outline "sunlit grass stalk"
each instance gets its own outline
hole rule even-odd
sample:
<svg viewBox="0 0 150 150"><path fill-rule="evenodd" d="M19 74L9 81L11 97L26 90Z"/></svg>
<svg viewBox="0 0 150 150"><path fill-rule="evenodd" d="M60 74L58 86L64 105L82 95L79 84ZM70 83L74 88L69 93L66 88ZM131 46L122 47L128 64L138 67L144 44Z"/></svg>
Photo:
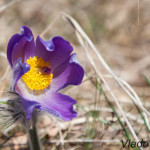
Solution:
<svg viewBox="0 0 150 150"><path fill-rule="evenodd" d="M88 112L82 107L78 105L76 105L80 108L90 116L98 118L97 119L97 120L105 124L105 125L109 125L109 122L98 116L96 116L92 113L88 111ZM113 128L117 130L118 128L114 125L112 125Z"/></svg>
<svg viewBox="0 0 150 150"><path fill-rule="evenodd" d="M97 119L99 121L105 124L105 125L109 125L110 123L99 116L99 114L96 115L88 111L87 113L86 111L82 106L78 105L76 105L80 108L90 116L92 116L92 117ZM92 85L93 83L96 88L96 94L94 94L97 95L97 91L99 91L98 83L97 80L95 84L90 77L89 77L87 73L85 73L86 75L92 83ZM96 97L97 96L95 96L95 100L94 105L96 111L96 106L99 107L99 100L97 105ZM112 127L117 130L119 129L114 125L112 123ZM101 92L99 92L100 94L101 96Z"/></svg>
<svg viewBox="0 0 150 150"><path fill-rule="evenodd" d="M150 87L150 80L147 75L146 77L145 75L145 78L147 82L149 85Z"/></svg>
<svg viewBox="0 0 150 150"><path fill-rule="evenodd" d="M122 128L126 137L126 139L131 140L132 140L129 132L126 128L122 121L121 120L115 108L111 102L110 101L103 89L101 84L99 82L97 78L96 79L96 84L95 82L91 80L91 81L94 85L96 88L97 89L99 90L100 94L102 94L110 107L111 107L112 111L114 112L116 116L118 121ZM93 117L94 115L92 113L88 112L88 114L92 115ZM103 123L108 124L106 121L103 121ZM132 148L135 150L136 150L136 148Z"/></svg>
<svg viewBox="0 0 150 150"><path fill-rule="evenodd" d="M148 132L150 132L150 131L149 127L148 127L144 116L138 107L136 107L140 115L143 120L145 125Z"/></svg>
<svg viewBox="0 0 150 150"><path fill-rule="evenodd" d="M126 129L119 116L116 110L115 109L115 108L112 103L111 103L109 99L105 93L101 85L98 81L97 79L97 81L98 83L100 88L100 92L102 93L106 100L109 105L115 114L119 123L121 126L124 132L127 139L131 141L132 141L130 134L127 129ZM133 150L137 150L139 148L135 147L134 146Z"/></svg>
<svg viewBox="0 0 150 150"><path fill-rule="evenodd" d="M92 125L91 123L91 129L90 127L90 123L89 126L89 132L87 134L88 138L94 138L95 134L95 131L97 119L97 115L96 106L98 105L97 100L98 91L96 88L95 95L94 109L94 114L93 112L91 116L93 117ZM90 149L91 143L90 142L86 144L86 150L89 150Z"/></svg>
<svg viewBox="0 0 150 150"><path fill-rule="evenodd" d="M130 134L125 127L118 114L115 108L112 103L111 103L109 99L105 93L101 85L97 79L96 79L98 83L100 88L99 89L101 93L102 93L106 100L109 105L115 114L119 123L121 126L124 132L126 137L128 140L132 140L130 136ZM132 149L137 150L136 146L135 148Z"/></svg>
<svg viewBox="0 0 150 150"><path fill-rule="evenodd" d="M113 105L108 98L103 89L100 83L99 84L100 89L99 89L101 93L102 93L105 98L105 99L115 114L117 118L117 119L119 122L125 134L127 139L131 140L130 134L129 133L125 127L124 126L116 110Z"/></svg>

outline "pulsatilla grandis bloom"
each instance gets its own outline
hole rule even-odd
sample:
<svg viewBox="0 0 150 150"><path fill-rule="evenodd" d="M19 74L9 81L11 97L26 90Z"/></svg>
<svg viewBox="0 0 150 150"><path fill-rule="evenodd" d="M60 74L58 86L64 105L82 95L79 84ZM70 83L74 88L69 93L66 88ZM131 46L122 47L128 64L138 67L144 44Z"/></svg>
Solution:
<svg viewBox="0 0 150 150"><path fill-rule="evenodd" d="M20 100L27 119L31 119L34 109L39 109L39 110L48 112L62 119L63 120L68 121L72 119L77 116L77 112L73 110L73 106L77 102L72 98L66 95L59 93L59 89L60 90L70 85L79 85L82 81L84 74L84 70L79 64L76 58L76 53L71 54L73 49L69 42L62 38L63 37L57 36L52 38L48 41L44 41L39 35L34 43L34 38L31 30L25 26L21 26L21 34L14 34L9 41L7 49L7 55L8 61L12 69L13 74L12 81L12 85L11 87L13 91L18 94Z"/></svg>

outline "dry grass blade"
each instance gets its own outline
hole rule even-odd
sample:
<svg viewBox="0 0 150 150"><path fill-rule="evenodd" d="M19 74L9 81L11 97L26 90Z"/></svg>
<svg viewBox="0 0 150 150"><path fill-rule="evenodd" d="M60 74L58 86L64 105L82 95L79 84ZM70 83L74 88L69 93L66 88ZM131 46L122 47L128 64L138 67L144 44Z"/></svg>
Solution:
<svg viewBox="0 0 150 150"><path fill-rule="evenodd" d="M0 56L6 58L6 54L4 52L0 52Z"/></svg>
<svg viewBox="0 0 150 150"><path fill-rule="evenodd" d="M44 37L44 36L54 25L59 18L61 16L59 15L56 17L55 18L49 25L40 35L40 36Z"/></svg>
<svg viewBox="0 0 150 150"><path fill-rule="evenodd" d="M125 92L137 105L138 107L144 111L148 115L150 115L148 111L143 107L141 102L139 98L137 100L137 94L136 96L134 92L134 97L130 92L118 78L112 71L105 61L96 48L92 42L86 34L82 29L78 23L72 17L65 13L62 13L63 17L70 23L75 30L79 41L83 47L91 63L97 74L102 80L106 86L109 91L110 89L110 88L103 76L101 72L98 69L97 71L96 65L95 65L93 60L89 54L85 43L86 41L89 44L92 49L96 54L99 59L99 60L103 65L104 67L110 74L118 84ZM139 140L134 130L126 116L118 100L112 91L110 93L119 109L127 124L133 136L138 143ZM129 87L131 88L130 90L133 88Z"/></svg>
<svg viewBox="0 0 150 150"><path fill-rule="evenodd" d="M93 139L95 140L91 139L75 139L73 140L65 140L62 142L67 143L90 143L88 142L95 143L101 143L114 144L120 144L120 140L99 140ZM62 141L58 140L53 140L49 141L49 143L59 143Z"/></svg>
<svg viewBox="0 0 150 150"><path fill-rule="evenodd" d="M138 13L137 22L139 26L140 17L139 13L140 15L140 7L139 9L140 5L140 0L137 0L137 4L138 2L137 7L138 12L137 15Z"/></svg>
<svg viewBox="0 0 150 150"><path fill-rule="evenodd" d="M87 46L86 48L80 35L81 34L76 33L80 42L84 49L89 59L95 70L97 74L102 80L106 86L106 87L110 92L111 95L120 111L126 122L133 136L137 142L139 141L138 137L137 137L135 132L132 126L126 116L125 113L122 108L121 105L120 105L118 100L114 94L111 90L109 86L104 78L102 74L99 70L97 70L96 66L93 60L90 56L87 50Z"/></svg>
<svg viewBox="0 0 150 150"><path fill-rule="evenodd" d="M72 17L65 13L63 13L63 17L69 21L75 30L78 34L79 35L78 37L80 36L89 44L92 49L96 54L99 59L99 60L103 65L106 70L107 70L117 83L125 92L137 105L138 103L139 108L142 109L141 106L141 101L139 104L139 100L135 99L137 98L133 96L129 91L122 83L118 78L112 71L101 55L98 51L95 46L86 34L82 29L80 26ZM150 116L150 114L147 110L145 113L149 116ZM82 47L84 43L82 40L82 43L80 38L80 42L82 45Z"/></svg>
<svg viewBox="0 0 150 150"><path fill-rule="evenodd" d="M0 81L2 81L7 77L10 67L8 66L4 74L0 79Z"/></svg>
<svg viewBox="0 0 150 150"><path fill-rule="evenodd" d="M138 104L135 100L135 103L138 105L140 105L140 107L143 111L144 117L145 117L148 128L150 129L150 127L149 123L148 118L145 112L149 113L144 107L140 100L139 96L138 96L134 90L128 83L123 80L119 78L117 79L122 82L131 92L138 101ZM113 76L108 75L104 76L107 77L113 78L111 77Z"/></svg>
<svg viewBox="0 0 150 150"><path fill-rule="evenodd" d="M1 13L9 7L16 3L17 2L21 0L11 0L10 2L0 7L0 13Z"/></svg>

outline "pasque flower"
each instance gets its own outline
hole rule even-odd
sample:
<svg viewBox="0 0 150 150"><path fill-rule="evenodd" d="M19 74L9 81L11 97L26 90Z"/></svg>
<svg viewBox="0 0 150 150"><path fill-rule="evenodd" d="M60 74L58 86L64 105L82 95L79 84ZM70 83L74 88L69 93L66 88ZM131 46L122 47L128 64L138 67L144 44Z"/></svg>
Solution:
<svg viewBox="0 0 150 150"><path fill-rule="evenodd" d="M69 85L79 85L82 81L84 75L84 71L78 62L76 58L76 53L71 54L73 49L69 42L59 36L53 37L48 41L44 41L39 35L34 43L34 38L31 30L25 26L21 26L21 34L14 34L9 41L7 49L7 57L13 73L12 78L12 84L11 89L12 87L13 92L17 93L24 111L27 119L31 119L34 109L38 109L42 111L46 111L66 121L70 120L77 116L77 112L73 110L73 106L77 102L72 98L66 95L61 94L59 91Z"/></svg>

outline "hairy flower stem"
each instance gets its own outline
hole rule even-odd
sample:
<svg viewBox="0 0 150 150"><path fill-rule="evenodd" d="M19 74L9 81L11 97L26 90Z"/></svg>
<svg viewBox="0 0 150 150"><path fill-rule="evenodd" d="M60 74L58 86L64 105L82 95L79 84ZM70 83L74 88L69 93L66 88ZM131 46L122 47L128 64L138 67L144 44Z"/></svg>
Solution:
<svg viewBox="0 0 150 150"><path fill-rule="evenodd" d="M28 128L29 140L30 150L41 150L41 146L38 135L36 125L36 120L34 116L36 115L33 115L31 122L30 128Z"/></svg>

